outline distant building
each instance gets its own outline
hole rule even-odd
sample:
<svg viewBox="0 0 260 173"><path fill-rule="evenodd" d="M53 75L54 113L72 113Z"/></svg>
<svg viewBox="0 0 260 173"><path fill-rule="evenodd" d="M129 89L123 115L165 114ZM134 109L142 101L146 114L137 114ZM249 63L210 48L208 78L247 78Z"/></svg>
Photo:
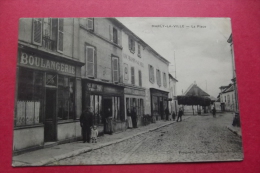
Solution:
<svg viewBox="0 0 260 173"><path fill-rule="evenodd" d="M221 92L219 96L219 100L221 104L221 110L224 111L235 111L236 104L235 99L235 93L234 86L235 85L231 84L227 86L223 86L221 88L220 86Z"/></svg>

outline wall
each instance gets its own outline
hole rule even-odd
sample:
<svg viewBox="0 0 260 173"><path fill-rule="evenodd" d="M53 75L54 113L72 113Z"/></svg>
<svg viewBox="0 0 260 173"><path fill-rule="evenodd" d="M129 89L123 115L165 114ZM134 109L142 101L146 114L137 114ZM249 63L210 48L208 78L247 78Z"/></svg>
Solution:
<svg viewBox="0 0 260 173"><path fill-rule="evenodd" d="M108 38L109 38L109 26L114 26L111 22L104 18L95 18L94 21L95 26L94 31L95 32L88 31L86 28L86 19L79 19L80 28L79 31L79 53L80 61L86 63L86 47L85 49L86 44L90 45L96 48L97 68L96 73L97 71L97 78L100 79L107 80L111 82L112 80L111 61L112 55L119 57L119 63L120 65L121 64L122 50L119 46L114 45ZM86 77L86 66L83 66L81 70L82 76L82 77ZM119 65L119 77L121 83L122 81L122 71L120 68L121 66ZM118 32L120 38L121 38L120 34L122 32Z"/></svg>
<svg viewBox="0 0 260 173"><path fill-rule="evenodd" d="M33 128L16 129L14 130L13 147L13 151L17 151L23 149L34 147L36 147L43 146L44 140L44 128L42 127L35 127Z"/></svg>
<svg viewBox="0 0 260 173"><path fill-rule="evenodd" d="M235 100L235 96L234 91L230 91L232 92L222 93L220 97L221 97L221 102L224 103L225 103L225 111L234 111L235 109L235 102L236 104ZM228 101L228 95L230 99L229 103ZM225 99L226 96L226 101Z"/></svg>

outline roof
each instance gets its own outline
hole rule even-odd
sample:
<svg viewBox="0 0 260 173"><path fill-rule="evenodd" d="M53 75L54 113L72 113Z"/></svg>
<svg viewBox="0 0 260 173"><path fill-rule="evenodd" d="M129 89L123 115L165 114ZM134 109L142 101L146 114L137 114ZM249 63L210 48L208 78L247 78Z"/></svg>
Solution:
<svg viewBox="0 0 260 173"><path fill-rule="evenodd" d="M118 24L120 28L123 29L129 33L133 36L137 38L139 42L140 42L150 49L154 54L158 56L157 58L163 61L169 65L170 62L166 59L163 57L157 52L149 45L139 37L135 34L128 28L118 20L115 18L106 18L109 20L117 24L117 26Z"/></svg>
<svg viewBox="0 0 260 173"><path fill-rule="evenodd" d="M225 93L234 91L234 85L229 86L231 87L225 89L222 93Z"/></svg>
<svg viewBox="0 0 260 173"><path fill-rule="evenodd" d="M169 77L174 80L178 82L177 78L176 80L169 72Z"/></svg>
<svg viewBox="0 0 260 173"><path fill-rule="evenodd" d="M183 95L188 96L210 96L209 94L204 91L195 84L191 84L190 86Z"/></svg>

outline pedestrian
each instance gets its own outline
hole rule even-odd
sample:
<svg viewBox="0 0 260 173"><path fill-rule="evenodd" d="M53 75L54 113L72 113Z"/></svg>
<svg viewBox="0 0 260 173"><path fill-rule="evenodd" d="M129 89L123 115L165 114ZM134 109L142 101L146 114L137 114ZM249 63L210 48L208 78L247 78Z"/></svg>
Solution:
<svg viewBox="0 0 260 173"><path fill-rule="evenodd" d="M127 109L127 118L128 124L128 128L133 128L132 118L131 117L131 113L128 107Z"/></svg>
<svg viewBox="0 0 260 173"><path fill-rule="evenodd" d="M178 116L177 119L177 123L179 121L179 117L181 122L182 121L182 117L183 113L182 108L179 108Z"/></svg>
<svg viewBox="0 0 260 173"><path fill-rule="evenodd" d="M213 115L214 119L216 116L216 110L214 106L212 110Z"/></svg>
<svg viewBox="0 0 260 173"><path fill-rule="evenodd" d="M83 112L80 117L80 125L82 129L82 131L83 143L87 142L89 143L90 141L91 131L90 127L93 125L93 115L91 111L90 112L90 107L87 107Z"/></svg>
<svg viewBox="0 0 260 173"><path fill-rule="evenodd" d="M165 109L166 121L169 120L169 109L167 108Z"/></svg>
<svg viewBox="0 0 260 173"><path fill-rule="evenodd" d="M175 111L172 112L172 117L173 121L175 121L176 115Z"/></svg>
<svg viewBox="0 0 260 173"><path fill-rule="evenodd" d="M136 107L133 107L132 112L131 111L132 118L133 128L137 128L137 116Z"/></svg>
<svg viewBox="0 0 260 173"><path fill-rule="evenodd" d="M106 112L106 126L105 130L106 128L106 133L110 134L111 136L113 133L113 120L112 113L110 108L108 108Z"/></svg>
<svg viewBox="0 0 260 173"><path fill-rule="evenodd" d="M93 125L95 126L91 127L91 137L92 143L97 143L98 131L97 126Z"/></svg>

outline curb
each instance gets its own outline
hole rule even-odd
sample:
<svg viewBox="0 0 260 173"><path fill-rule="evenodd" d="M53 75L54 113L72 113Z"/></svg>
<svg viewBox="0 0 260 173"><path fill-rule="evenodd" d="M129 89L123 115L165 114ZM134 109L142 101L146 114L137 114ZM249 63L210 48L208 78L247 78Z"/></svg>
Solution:
<svg viewBox="0 0 260 173"><path fill-rule="evenodd" d="M242 135L240 134L239 133L228 126L226 126L230 131L241 138L242 138Z"/></svg>
<svg viewBox="0 0 260 173"><path fill-rule="evenodd" d="M19 163L19 161L13 161L17 163L14 163L12 165L13 167L24 166L42 166L64 159L71 157L73 157L81 154L102 148L113 144L119 143L139 135L154 131L158 129L172 124L176 122L177 121L172 121L172 122L147 130L143 131L127 137L113 141L108 142L92 147L87 147L76 150L73 151L65 154L60 155L47 159L38 162L32 163ZM189 118L191 117L185 117L187 118L183 118L184 121Z"/></svg>

